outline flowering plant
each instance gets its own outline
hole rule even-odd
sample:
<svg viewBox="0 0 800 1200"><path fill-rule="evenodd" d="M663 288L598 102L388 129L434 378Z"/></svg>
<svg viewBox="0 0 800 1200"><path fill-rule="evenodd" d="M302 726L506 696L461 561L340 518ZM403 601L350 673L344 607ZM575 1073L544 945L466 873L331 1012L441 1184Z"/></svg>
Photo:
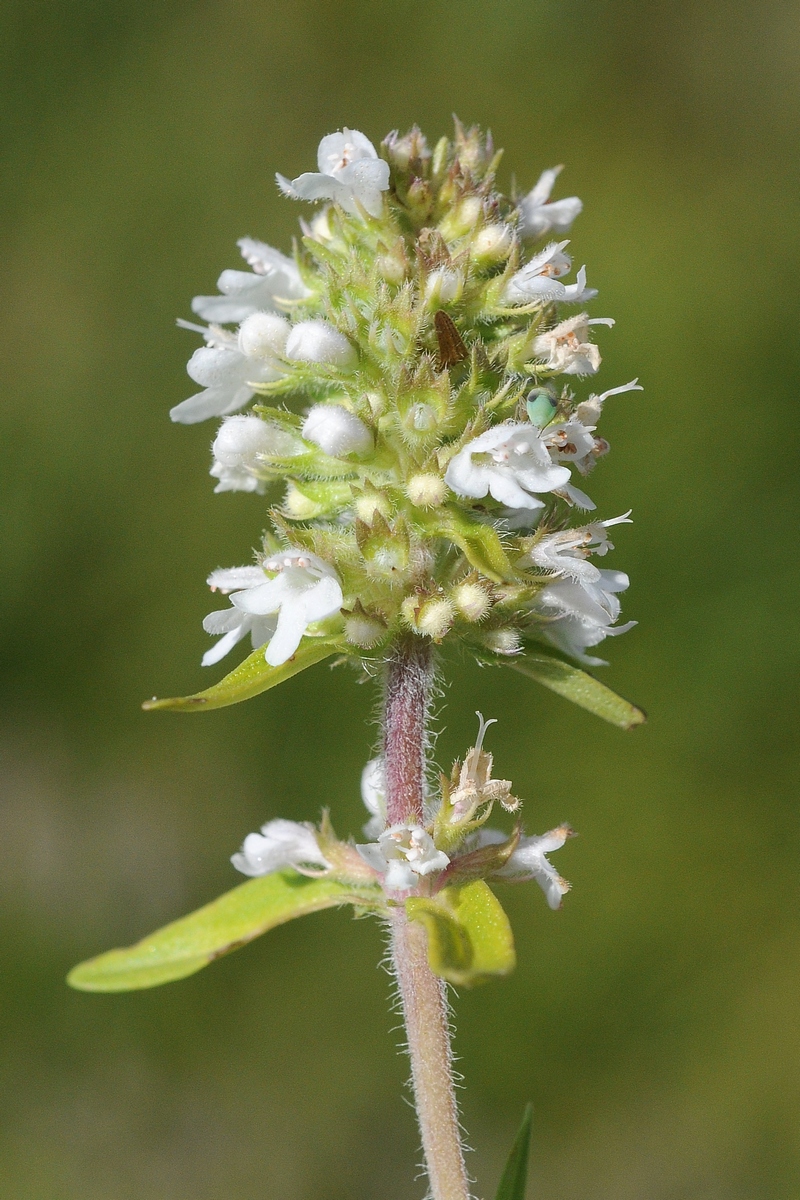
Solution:
<svg viewBox="0 0 800 1200"><path fill-rule="evenodd" d="M571 283L566 239L532 249L535 239L566 232L582 207L579 199L549 200L560 167L546 171L522 199L499 193L492 137L456 124L455 136L430 148L419 130L387 136L378 151L362 133L346 129L321 139L317 171L277 181L287 198L323 204L305 221L291 257L249 237L238 242L249 271L224 270L215 296L196 296L191 308L206 324L178 323L204 339L187 366L201 390L171 409L179 424L222 418L212 446L214 489L270 495L270 526L253 564L211 571L207 584L228 602L205 617L204 630L218 639L202 658L212 667L249 636L253 651L222 680L193 696L146 702L145 708L200 712L248 699L327 658L383 680L382 746L362 775L362 795L369 815L362 842L337 838L327 812L317 826L273 818L247 837L231 863L250 881L129 948L111 951L73 969L69 982L87 991L146 988L186 976L283 921L324 908L348 903L387 922L407 1033L416 1104L432 1200L467 1200L469 1192L453 1086L446 985L469 986L511 972L515 959L512 930L490 882L536 880L554 910L569 888L548 859L574 832L566 824L539 836L525 835L510 782L493 778L484 718L465 760L433 783L428 760L429 707L439 649L460 642L483 664L506 665L624 729L642 722L641 711L582 669L604 661L586 652L632 627L618 622L627 575L592 563L613 549L608 532L630 515L595 520L593 500L578 485L609 448L596 431L605 401L639 383L578 395L601 364L592 328L614 322L582 311L595 296L582 266ZM529 1124L527 1117L497 1195L503 1200L522 1198ZM491 828L488 821L502 811L516 815L512 829Z"/></svg>

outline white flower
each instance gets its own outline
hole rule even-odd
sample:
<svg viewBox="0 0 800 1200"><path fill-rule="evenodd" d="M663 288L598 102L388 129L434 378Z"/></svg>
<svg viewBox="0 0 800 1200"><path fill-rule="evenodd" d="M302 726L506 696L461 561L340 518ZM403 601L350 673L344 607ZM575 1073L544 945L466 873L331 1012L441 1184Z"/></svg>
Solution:
<svg viewBox="0 0 800 1200"><path fill-rule="evenodd" d="M537 604L543 615L556 617L542 629L542 636L568 655L587 665L594 666L607 665L605 660L587 655L584 651L597 645L608 636L617 636L633 628L637 622L633 621L613 627L620 614L620 603L616 595L629 587L629 578L625 573L611 570L598 570L598 578L594 581L577 582L573 579L565 578L547 586L537 597Z"/></svg>
<svg viewBox="0 0 800 1200"><path fill-rule="evenodd" d="M254 384L277 380L282 373L274 358L280 347L284 325L288 337L289 325L284 318L271 314L255 314L244 321L238 336L218 326L206 328L179 321L181 327L202 333L208 344L196 350L187 364L188 375L205 389L169 410L171 419L179 423L192 424L214 416L223 416L236 411L248 403L254 394ZM266 337L264 327L265 320L270 323L271 335ZM248 353L243 348L243 344L251 348ZM260 331L257 337L253 322Z"/></svg>
<svg viewBox="0 0 800 1200"><path fill-rule="evenodd" d="M585 375L594 374L599 368L601 359L598 347L589 341L589 326L599 324L614 326L613 318L589 318L585 312L560 323L550 330L536 337L533 344L533 352L539 357L546 360L545 365L549 369L566 374Z"/></svg>
<svg viewBox="0 0 800 1200"><path fill-rule="evenodd" d="M281 819L275 819L262 825L260 833L251 833L246 836L241 851L231 856L231 862L236 869L247 876L263 876L286 867L294 868L304 874L317 875L329 869L331 865L324 857L319 847L314 829L310 824Z"/></svg>
<svg viewBox="0 0 800 1200"><path fill-rule="evenodd" d="M582 475L586 475L593 465L598 455L607 451L608 447L606 442L593 436L594 426L587 426L573 414L566 421L552 422L542 430L542 437L554 461L565 461L573 463Z"/></svg>
<svg viewBox="0 0 800 1200"><path fill-rule="evenodd" d="M343 369L352 369L357 365L358 357L355 348L346 337L328 322L322 319L312 319L294 324L288 338L285 350L286 357L291 360L324 364Z"/></svg>
<svg viewBox="0 0 800 1200"><path fill-rule="evenodd" d="M264 617L249 615L231 607L212 612L204 618L203 627L206 632L221 639L202 657L202 666L212 666L224 657L249 633L254 651L274 637L277 621L275 616ZM266 580L262 568L255 566L238 567L213 571L206 582L213 592L219 591L226 594L234 590L259 586Z"/></svg>
<svg viewBox="0 0 800 1200"><path fill-rule="evenodd" d="M361 794L364 805L371 815L369 820L364 824L363 831L368 838L377 838L386 828L386 786L384 761L382 757L378 757L367 763L362 772L361 779Z"/></svg>
<svg viewBox="0 0 800 1200"><path fill-rule="evenodd" d="M558 278L571 270L571 258L562 252L568 241L551 243L513 275L505 287L501 299L507 304L528 304L536 301L543 303L554 301L568 303L584 303L596 298L597 290L586 287L586 271L584 266L579 270L575 284L565 285Z"/></svg>
<svg viewBox="0 0 800 1200"><path fill-rule="evenodd" d="M574 220L582 210L582 201L575 196L552 202L548 201L556 179L563 167L557 166L542 173L536 185L519 203L520 231L523 237L537 237L549 232L563 233L569 230Z"/></svg>
<svg viewBox="0 0 800 1200"><path fill-rule="evenodd" d="M191 303L192 311L207 321L221 324L238 323L254 312L274 309L278 300L302 299L310 295L309 289L303 284L295 262L279 251L250 237L240 239L237 243L244 258L252 268L252 272L224 270L217 281L220 296L196 296Z"/></svg>
<svg viewBox="0 0 800 1200"><path fill-rule="evenodd" d="M329 456L342 457L351 454L368 454L373 448L374 443L372 433L359 417L341 405L320 403L311 408L302 427L302 436L317 445Z"/></svg>
<svg viewBox="0 0 800 1200"><path fill-rule="evenodd" d="M531 879L538 883L545 895L548 905L555 910L561 908L562 898L570 889L570 885L561 877L548 860L546 855L562 847L567 839L574 836L574 831L567 825L563 825L540 836L522 837L517 847L507 862L497 873L498 877L521 881Z"/></svg>
<svg viewBox="0 0 800 1200"><path fill-rule="evenodd" d="M266 661L272 666L279 666L292 657L309 625L338 613L344 603L339 577L334 568L312 553L292 550L283 552L264 562L261 578L245 584L244 590L232 592L231 602L235 609L248 616L262 618L277 615L276 627L265 652ZM264 572L274 573L273 577L264 579Z"/></svg>
<svg viewBox="0 0 800 1200"><path fill-rule="evenodd" d="M624 523L632 523L629 518L630 511L619 517L595 522L585 526L568 529L544 536L532 546L529 555L534 564L544 569L555 571L578 583L597 583L601 578L601 570L586 560L591 553L603 556L615 548L606 531L612 526Z"/></svg>
<svg viewBox="0 0 800 1200"><path fill-rule="evenodd" d="M383 202L381 194L389 188L389 164L379 159L373 145L361 132L345 128L341 131L324 137L318 146L318 173L305 173L290 181L280 174L276 176L280 189L291 198L313 201L324 199L336 201L347 213L357 214L359 205L375 218L381 215Z"/></svg>
<svg viewBox="0 0 800 1200"><path fill-rule="evenodd" d="M212 445L213 463L209 473L219 481L214 490L218 493L229 491L257 492L262 495L266 484L257 471L264 458L269 456L290 457L302 451L302 444L288 433L254 415L235 415L224 420Z"/></svg>
<svg viewBox="0 0 800 1200"><path fill-rule="evenodd" d="M628 383L609 390L599 395L591 394L588 399L577 406L575 413L575 417L589 427L594 428L602 412L604 401L611 396L637 390L642 392L643 388L638 383L638 377Z"/></svg>
<svg viewBox="0 0 800 1200"><path fill-rule="evenodd" d="M391 890L407 890L417 886L419 877L443 870L451 861L444 852L437 850L432 838L423 827L412 823L394 825L380 834L377 842L355 847L362 858L375 870L384 877L384 886Z"/></svg>
<svg viewBox="0 0 800 1200"><path fill-rule="evenodd" d="M504 423L491 428L467 444L449 463L445 475L445 483L458 495L481 498L489 493L497 500L513 509L540 509L544 503L530 493L547 493L566 484L570 477L570 469L553 464L546 446L535 427L529 424Z"/></svg>

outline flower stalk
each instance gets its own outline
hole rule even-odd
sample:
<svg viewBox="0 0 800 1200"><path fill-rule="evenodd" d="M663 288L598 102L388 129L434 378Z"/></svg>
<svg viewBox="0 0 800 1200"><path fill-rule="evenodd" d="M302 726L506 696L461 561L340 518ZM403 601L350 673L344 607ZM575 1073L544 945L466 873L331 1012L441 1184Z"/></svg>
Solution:
<svg viewBox="0 0 800 1200"><path fill-rule="evenodd" d="M469 1194L453 1079L450 1028L445 983L432 972L428 963L426 930L419 924L409 921L402 903L390 910L392 964L402 1005L415 1105L432 1200L468 1200ZM433 674L430 642L414 636L398 644L388 664L384 708L384 752L387 820L390 826L406 820L424 823L424 790L427 723Z"/></svg>

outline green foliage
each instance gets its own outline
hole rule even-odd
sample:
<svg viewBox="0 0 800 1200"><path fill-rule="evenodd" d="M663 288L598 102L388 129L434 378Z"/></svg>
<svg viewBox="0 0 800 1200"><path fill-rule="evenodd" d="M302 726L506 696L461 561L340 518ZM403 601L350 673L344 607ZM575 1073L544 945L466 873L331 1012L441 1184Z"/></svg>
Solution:
<svg viewBox="0 0 800 1200"><path fill-rule="evenodd" d="M265 659L263 647L253 652L236 668L216 684L201 692L187 697L156 699L144 702L142 706L146 711L165 710L186 712L203 711L220 708L251 698L274 687L344 648L341 638L322 637L304 639L291 659L277 667L270 666Z"/></svg>
<svg viewBox="0 0 800 1200"><path fill-rule="evenodd" d="M348 903L367 908L381 909L383 896L379 887L366 884L351 884L331 878L310 878L294 871L284 871L253 879L235 888L191 914L169 924L130 947L112 950L78 965L68 974L67 981L73 987L82 991L105 992L129 991L152 987L189 976L216 959L275 927L305 914Z"/></svg>
<svg viewBox="0 0 800 1200"><path fill-rule="evenodd" d="M500 903L486 883L480 880L465 884L446 887L433 897L412 897L405 902L409 918L425 925L428 939L428 962L435 974L455 985L470 987L494 977L508 975L514 968L516 960L512 931L507 917Z"/></svg>
<svg viewBox="0 0 800 1200"><path fill-rule="evenodd" d="M525 655L523 659L513 661L508 663L512 668L615 726L627 730L634 728L647 720L644 711L583 670L554 657Z"/></svg>
<svg viewBox="0 0 800 1200"><path fill-rule="evenodd" d="M495 1200L525 1200L525 1195L533 1110L531 1103L526 1106L521 1125L514 1142L501 1178Z"/></svg>

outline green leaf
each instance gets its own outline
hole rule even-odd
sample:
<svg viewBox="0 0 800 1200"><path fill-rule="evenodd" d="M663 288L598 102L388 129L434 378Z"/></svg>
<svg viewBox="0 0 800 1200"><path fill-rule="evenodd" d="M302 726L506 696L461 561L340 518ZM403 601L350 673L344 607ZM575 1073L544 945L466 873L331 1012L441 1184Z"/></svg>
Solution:
<svg viewBox="0 0 800 1200"><path fill-rule="evenodd" d="M142 706L145 711L166 710L189 712L216 709L246 700L274 687L309 667L346 648L345 643L338 637L304 637L292 658L276 668L266 663L264 647L253 652L236 668L216 684L192 696L146 700Z"/></svg>
<svg viewBox="0 0 800 1200"><path fill-rule="evenodd" d="M631 729L647 721L645 712L581 669L558 659L547 656L527 656L506 664L520 673L535 680L558 694L607 721L623 729Z"/></svg>
<svg viewBox="0 0 800 1200"><path fill-rule="evenodd" d="M412 897L405 902L409 919L421 922L426 928L428 944L428 959L432 972L454 984L468 987L511 972L516 962L512 931L504 909L484 880L447 887L432 897Z"/></svg>
<svg viewBox="0 0 800 1200"><path fill-rule="evenodd" d="M329 878L310 878L294 871L285 871L253 879L237 887L191 914L166 926L130 947L112 950L78 965L68 974L67 981L75 989L97 992L128 991L151 987L189 976L219 957L245 944L274 927L305 914L348 903L379 909L382 905L382 891L377 885L348 883Z"/></svg>
<svg viewBox="0 0 800 1200"><path fill-rule="evenodd" d="M525 1200L529 1152L533 1110L530 1102L526 1107L521 1125L509 1155L496 1195L496 1200Z"/></svg>

